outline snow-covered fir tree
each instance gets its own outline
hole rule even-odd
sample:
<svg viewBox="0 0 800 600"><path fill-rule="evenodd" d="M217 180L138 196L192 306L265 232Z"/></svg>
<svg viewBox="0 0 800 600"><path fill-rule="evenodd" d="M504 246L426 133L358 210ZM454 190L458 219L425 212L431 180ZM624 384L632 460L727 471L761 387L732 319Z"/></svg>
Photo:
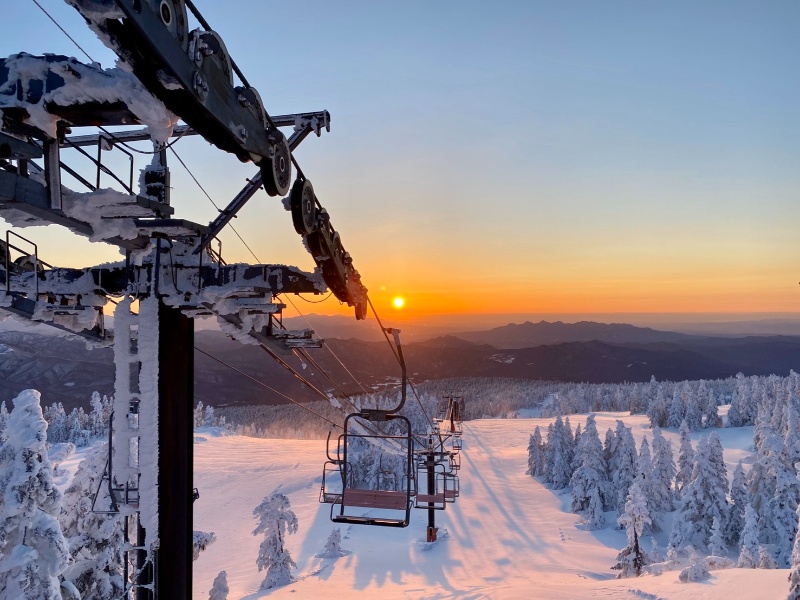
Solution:
<svg viewBox="0 0 800 600"><path fill-rule="evenodd" d="M651 523L649 531L660 531L660 526L654 517L652 508L654 505L654 492L653 468L648 439L644 436L641 443L636 465L636 473L634 481L638 484L647 504L651 519Z"/></svg>
<svg viewBox="0 0 800 600"><path fill-rule="evenodd" d="M604 440L603 453L604 461L607 467L607 473L610 479L616 468L616 462L618 458L616 449L617 445L617 438L614 432L610 427L606 431Z"/></svg>
<svg viewBox="0 0 800 600"><path fill-rule="evenodd" d="M791 571L789 576L790 590L786 600L800 600L800 507L798 507L797 515L799 524L794 540L791 561Z"/></svg>
<svg viewBox="0 0 800 600"><path fill-rule="evenodd" d="M676 469L670 441L664 438L660 429L657 425L653 430L653 443L652 448L653 452L652 491L652 513L666 513L674 510L675 495L672 486L676 473Z"/></svg>
<svg viewBox="0 0 800 600"><path fill-rule="evenodd" d="M737 565L740 568L757 568L759 542L758 541L758 526L756 513L752 506L748 504L745 510L745 523L742 531L740 549Z"/></svg>
<svg viewBox="0 0 800 600"><path fill-rule="evenodd" d="M723 523L727 516L725 490L720 484L718 477L719 468L716 463L716 450L711 448L717 444L702 437L698 444L691 481L684 488L679 507L669 538L669 545L679 549L689 544L698 549L705 549L708 544L714 517L718 517Z"/></svg>
<svg viewBox="0 0 800 600"><path fill-rule="evenodd" d="M193 561L197 561L201 553L210 545L217 541L215 532L207 532L196 530L194 530L192 543Z"/></svg>
<svg viewBox="0 0 800 600"><path fill-rule="evenodd" d="M215 426L215 410L212 405L208 405L205 409L205 412L203 420L203 426L207 427L211 427Z"/></svg>
<svg viewBox="0 0 800 600"><path fill-rule="evenodd" d="M675 386L673 393L671 402L669 404L666 426L672 428L679 428L684 419L685 409L683 405L683 401L680 388Z"/></svg>
<svg viewBox="0 0 800 600"><path fill-rule="evenodd" d="M199 401L195 408L193 417L194 421L194 428L197 428L203 426L204 414L204 406L202 402L203 401Z"/></svg>
<svg viewBox="0 0 800 600"><path fill-rule="evenodd" d="M719 413L716 395L713 388L708 387L705 381L701 379L698 389L698 399L702 416L703 428L719 428L723 426L723 422Z"/></svg>
<svg viewBox="0 0 800 600"><path fill-rule="evenodd" d="M56 516L58 512L61 495L55 486L46 445L46 423L40 405L40 393L35 390L24 390L14 399L6 430L6 440L0 449L0 588L10 600L61 600L59 577L68 565L69 549Z"/></svg>
<svg viewBox="0 0 800 600"><path fill-rule="evenodd" d="M583 512L586 525L589 530L597 530L605 527L605 517L603 503L600 497L598 488L593 488L590 494L588 504Z"/></svg>
<svg viewBox="0 0 800 600"><path fill-rule="evenodd" d="M679 573L679 581L685 583L698 581L702 581L708 578L710 574L707 567L706 562L702 556L700 556L694 548L689 548L689 564Z"/></svg>
<svg viewBox="0 0 800 600"><path fill-rule="evenodd" d="M728 519L725 526L724 538L727 544L733 546L738 545L741 532L744 526L744 521L745 509L748 504L748 500L749 496L747 488L747 479L741 462L740 460L734 471L730 492L731 502L728 515Z"/></svg>
<svg viewBox="0 0 800 600"><path fill-rule="evenodd" d="M680 423L680 434L679 451L677 471L675 478L675 490L680 495L683 489L691 478L694 465L694 452L689 435L689 429L687 423Z"/></svg>
<svg viewBox="0 0 800 600"><path fill-rule="evenodd" d="M711 555L725 557L727 554L727 549L723 537L721 520L719 516L715 516L713 521L711 534L709 541L709 551Z"/></svg>
<svg viewBox="0 0 800 600"><path fill-rule="evenodd" d="M779 568L779 564L775 558L773 557L771 552L765 545L761 544L758 550L758 569L775 569Z"/></svg>
<svg viewBox="0 0 800 600"><path fill-rule="evenodd" d="M701 429L703 425L702 420L702 412L698 401L698 397L688 385L688 383L683 386L687 391L684 418L690 430L697 430Z"/></svg>
<svg viewBox="0 0 800 600"><path fill-rule="evenodd" d="M651 427L657 426L662 427L667 426L668 414L667 403L662 388L659 386L655 395L647 410L647 415L650 420Z"/></svg>
<svg viewBox="0 0 800 600"><path fill-rule="evenodd" d="M641 546L640 539L643 532L650 523L649 513L643 493L635 482L629 488L624 511L619 518L619 524L626 530L628 542L627 546L621 550L617 557L617 563L610 568L621 571L618 577L640 576L643 567L650 563L650 559Z"/></svg>
<svg viewBox="0 0 800 600"><path fill-rule="evenodd" d="M796 512L800 498L800 481L794 469L789 466L788 455L784 446L785 462L776 463L780 470L776 473L776 487L774 495L767 504L767 518L774 531L775 548L777 561L782 568L789 567L791 563L792 545L796 534L797 522Z"/></svg>
<svg viewBox="0 0 800 600"><path fill-rule="evenodd" d="M227 600L229 591L229 588L227 582L227 573L223 570L217 575L213 582L212 587L209 593L209 600Z"/></svg>
<svg viewBox="0 0 800 600"><path fill-rule="evenodd" d="M264 539L260 544L258 556L256 562L259 571L266 569L267 575L259 588L266 589L287 585L293 581L291 571L296 565L285 546L285 536L296 532L298 528L298 521L296 515L291 509L289 499L284 495L277 492L267 497L254 509L253 514L258 520L258 524L253 531L253 535L264 535Z"/></svg>
<svg viewBox="0 0 800 600"><path fill-rule="evenodd" d="M608 493L608 484L603 456L603 448L596 428L595 415L588 415L585 430L581 435L575 456L581 460L580 466L576 469L571 478L572 494L571 511L575 513L583 513L589 508L590 502L594 502L590 527L599 528L598 508L602 514L603 499Z"/></svg>
<svg viewBox="0 0 800 600"><path fill-rule="evenodd" d="M572 451L572 435L562 419L558 417L553 425L552 429L548 428L547 453L547 480L551 485L553 489L562 489L568 486L572 473L571 467Z"/></svg>
<svg viewBox="0 0 800 600"><path fill-rule="evenodd" d="M96 600L115 600L123 594L125 584L123 580L123 558L121 552L124 542L122 521L124 517L117 514L103 514L93 512L92 504L105 470L108 456L108 444L102 443L94 446L80 464L70 486L66 489L61 507L61 520L63 532L69 544L71 563L63 573L63 579L71 582L81 594L81 598L92 598Z"/></svg>
<svg viewBox="0 0 800 600"><path fill-rule="evenodd" d="M624 426L620 429L618 447L619 461L617 465L617 469L613 475L613 489L617 499L617 507L618 514L622 514L626 503L630 486L633 483L636 476L636 466L638 458L634 439L630 429Z"/></svg>
<svg viewBox="0 0 800 600"><path fill-rule="evenodd" d="M546 469L545 462L545 449L539 426L536 426L534 432L530 437L528 449L528 467L525 473L533 476L540 476L544 474Z"/></svg>
<svg viewBox="0 0 800 600"><path fill-rule="evenodd" d="M334 527L331 532L322 551L316 555L321 558L333 558L333 559L348 555L349 552L341 548L341 531L338 527Z"/></svg>
<svg viewBox="0 0 800 600"><path fill-rule="evenodd" d="M9 416L5 401L0 404L0 443L5 442L5 432Z"/></svg>

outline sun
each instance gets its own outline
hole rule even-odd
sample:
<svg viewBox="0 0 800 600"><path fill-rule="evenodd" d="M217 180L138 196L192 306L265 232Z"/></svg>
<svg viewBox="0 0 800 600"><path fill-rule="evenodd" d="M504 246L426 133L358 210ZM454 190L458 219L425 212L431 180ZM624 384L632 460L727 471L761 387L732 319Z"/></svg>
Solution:
<svg viewBox="0 0 800 600"><path fill-rule="evenodd" d="M393 306L397 309L400 309L404 307L405 303L405 302L404 298L398 296L394 298L392 302Z"/></svg>

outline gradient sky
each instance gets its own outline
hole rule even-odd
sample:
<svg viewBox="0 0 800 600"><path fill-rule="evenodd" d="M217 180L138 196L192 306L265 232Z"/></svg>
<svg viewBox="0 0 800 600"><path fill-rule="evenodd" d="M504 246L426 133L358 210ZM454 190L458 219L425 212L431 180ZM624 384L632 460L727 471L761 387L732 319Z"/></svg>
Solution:
<svg viewBox="0 0 800 600"><path fill-rule="evenodd" d="M794 1L566 2L525 1L287 2L195 0L273 114L328 109L332 115L332 132L305 141L295 153L382 313L393 318L462 313L799 312L800 287L800 3ZM280 202L260 192L233 223L261 261L314 267ZM5 5L0 56L17 52L81 54L30 1ZM183 139L175 147L218 204L225 205L256 170L198 139ZM72 267L114 259L117 250L37 228L28 230L41 243L43 259ZM204 223L216 216L213 208L173 160L173 200L177 216ZM112 67L114 56L95 39L76 12L60 0L39 0L97 61ZM226 261L255 261L237 238L227 231L222 238ZM322 304L299 306L304 312L343 313L333 298ZM395 294L407 298L402 314L389 306Z"/></svg>

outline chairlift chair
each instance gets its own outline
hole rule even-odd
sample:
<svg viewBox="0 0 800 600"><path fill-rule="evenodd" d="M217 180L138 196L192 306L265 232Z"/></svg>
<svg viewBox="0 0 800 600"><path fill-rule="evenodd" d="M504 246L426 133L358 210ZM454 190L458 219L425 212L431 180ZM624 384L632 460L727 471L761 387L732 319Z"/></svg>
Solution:
<svg viewBox="0 0 800 600"><path fill-rule="evenodd" d="M451 473L445 473L444 478L444 497L446 503L450 503L455 502L455 500L460 494L460 487L458 475Z"/></svg>
<svg viewBox="0 0 800 600"><path fill-rule="evenodd" d="M411 424L406 417L394 414L385 414L386 421L393 421L401 424L403 432L395 435L379 432L375 434L356 433L353 426L375 424L368 413L353 413L346 417L344 426L342 460L340 466L343 488L340 500L331 505L331 520L336 523L361 524L396 527L404 527L409 524L412 493L415 489L412 473L412 451ZM398 443L406 463L405 475L398 486L395 476L395 489L381 489L381 478L377 477L374 482L356 482L350 460L354 445L359 446L359 440L365 440L369 443L381 442Z"/></svg>
<svg viewBox="0 0 800 600"><path fill-rule="evenodd" d="M398 414L406 400L407 373L399 337L399 330L386 328L386 332L393 335L402 372L401 402L391 409L363 409L359 412L347 415L344 421L340 445L341 455L337 460L341 473L342 490L341 499L331 505L331 520L336 523L359 524L393 527L406 527L409 523L413 496L416 492L414 473L412 466L413 446L411 424L408 418ZM395 479L395 489L381 489L381 476L376 477L374 482L357 482L353 474L353 468L350 462L358 447L364 444L391 444L399 447L398 455L404 458L404 476L400 482ZM392 433L387 431L395 423L400 432Z"/></svg>
<svg viewBox="0 0 800 600"><path fill-rule="evenodd" d="M417 509L423 509L444 510L447 501L447 476L444 463L438 461L433 467L432 472L429 469L429 465L425 462L417 462L417 477L420 482L421 488L417 493L414 507ZM427 478L432 473L432 481ZM427 487L423 482L427 480L428 482Z"/></svg>
<svg viewBox="0 0 800 600"><path fill-rule="evenodd" d="M451 453L449 457L450 469L452 471L456 471L460 470L461 465L460 454L456 453Z"/></svg>

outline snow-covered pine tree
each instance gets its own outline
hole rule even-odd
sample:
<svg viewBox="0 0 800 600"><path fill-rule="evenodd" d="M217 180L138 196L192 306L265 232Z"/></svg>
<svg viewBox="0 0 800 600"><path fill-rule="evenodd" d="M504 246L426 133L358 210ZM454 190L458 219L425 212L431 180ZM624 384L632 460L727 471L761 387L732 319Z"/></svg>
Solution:
<svg viewBox="0 0 800 600"><path fill-rule="evenodd" d="M333 558L333 559L348 555L349 552L341 548L341 532L338 527L334 527L331 532L322 551L316 555L320 558Z"/></svg>
<svg viewBox="0 0 800 600"><path fill-rule="evenodd" d="M68 564L69 556L68 546L56 517L62 497L53 482L52 469L47 452L47 425L40 406L40 393L35 390L24 390L14 399L6 430L7 439L0 449L0 589L10 598L17 600L61 600L59 577Z"/></svg>
<svg viewBox="0 0 800 600"><path fill-rule="evenodd" d="M670 534L669 545L679 549L687 545L700 549L707 548L714 517L719 517L722 523L727 516L724 506L726 505L725 490L721 488L717 479L717 471L715 451L711 449L708 439L702 437L698 444L691 481L684 488L679 509Z"/></svg>
<svg viewBox="0 0 800 600"><path fill-rule="evenodd" d="M649 444L646 435L642 440L636 466L636 472L635 481L639 486L646 500L651 519L651 523L649 531L660 531L660 526L657 522L652 508L654 505L654 493L653 468Z"/></svg>
<svg viewBox="0 0 800 600"><path fill-rule="evenodd" d="M91 397L90 404L92 409L89 415L89 429L91 437L100 437L107 433L107 421L105 418L103 401L99 393L95 391Z"/></svg>
<svg viewBox="0 0 800 600"><path fill-rule="evenodd" d="M638 458L636 450L635 442L630 429L623 426L619 434L618 450L619 460L617 464L617 469L614 473L613 484L613 489L617 499L616 507L619 515L624 512L630 486L634 481L636 474L636 465Z"/></svg>
<svg viewBox="0 0 800 600"><path fill-rule="evenodd" d="M570 465L572 455L571 440L571 431L568 436L566 426L559 415L553 425L553 429L548 431L548 480L551 484L552 488L557 490L565 488L569 483L572 473Z"/></svg>
<svg viewBox="0 0 800 600"><path fill-rule="evenodd" d="M682 397L680 388L676 385L674 388L671 402L669 403L666 427L675 428L680 427L683 420L684 420L685 408L683 405Z"/></svg>
<svg viewBox="0 0 800 600"><path fill-rule="evenodd" d="M534 476L539 476L544 474L545 470L545 450L539 426L536 426L534 432L530 437L528 449L528 468L525 473Z"/></svg>
<svg viewBox="0 0 800 600"><path fill-rule="evenodd" d="M678 463L678 469L675 478L675 491L680 496L683 489L688 483L691 478L695 460L694 453L689 436L689 430L688 425L682 422L680 426L680 439Z"/></svg>
<svg viewBox="0 0 800 600"><path fill-rule="evenodd" d="M736 375L737 383L732 398L727 416L729 427L740 427L752 424L752 421L748 422L747 413L748 409L745 405L749 402L749 391L745 377L741 372Z"/></svg>
<svg viewBox="0 0 800 600"><path fill-rule="evenodd" d="M723 449L718 435L716 431L712 431L708 437L708 456L711 469L708 475L709 485L709 493L712 501L715 505L715 514L719 515L722 525L728 520L729 506L727 500L728 486L727 468L724 461Z"/></svg>
<svg viewBox="0 0 800 600"><path fill-rule="evenodd" d="M758 569L775 569L779 568L779 565L768 548L765 545L761 544L758 550Z"/></svg>
<svg viewBox="0 0 800 600"><path fill-rule="evenodd" d="M668 413L666 400L661 386L658 386L656 393L649 405L647 409L647 415L650 421L651 427L657 426L661 427L665 427L667 424Z"/></svg>
<svg viewBox="0 0 800 600"><path fill-rule="evenodd" d="M206 549L210 545L217 541L216 534L213 532L206 532L197 530L193 530L193 537L192 549L193 553L193 561L198 560L200 553Z"/></svg>
<svg viewBox="0 0 800 600"><path fill-rule="evenodd" d="M741 536L741 540L740 551L737 564L738 568L756 568L758 559L758 526L756 513L752 506L748 504L745 510L745 524Z"/></svg>
<svg viewBox="0 0 800 600"><path fill-rule="evenodd" d="M68 541L71 563L63 573L63 578L71 583L79 590L82 598L91 598L95 600L115 600L123 595L125 584L123 580L123 559L121 552L124 542L122 522L124 517L117 515L92 513L92 503L103 476L108 456L108 444L100 443L89 450L77 470L70 486L66 489L61 507L60 519L64 535Z"/></svg>
<svg viewBox="0 0 800 600"><path fill-rule="evenodd" d="M208 427L213 427L215 424L215 410L212 405L208 405L205 409L205 413L203 421L203 426Z"/></svg>
<svg viewBox="0 0 800 600"><path fill-rule="evenodd" d="M773 499L778 492L778 478L784 478L788 467L788 455L784 446L783 439L778 435L770 431L764 435L757 449L756 460L751 470L750 502L757 514L760 534L759 538L761 542L770 544L778 541L776 537L783 534L775 529L774 522L775 516L772 512L775 507ZM795 477L793 471L790 476Z"/></svg>
<svg viewBox="0 0 800 600"><path fill-rule="evenodd" d="M295 533L298 528L298 521L296 515L291 509L289 499L284 495L277 492L267 497L254 509L253 515L258 519L258 523L252 535L264 534L264 539L260 545L259 554L256 561L259 571L266 569L267 574L259 589L268 589L289 584L294 580L290 570L296 566L284 544L285 535Z"/></svg>
<svg viewBox="0 0 800 600"><path fill-rule="evenodd" d="M603 504L598 490L595 486L591 491L588 504L584 512L584 516L587 527L590 530L598 530L605 527L605 518Z"/></svg>
<svg viewBox="0 0 800 600"><path fill-rule="evenodd" d="M645 499L638 484L634 483L630 486L623 513L619 518L619 525L627 530L628 545L621 550L617 557L617 563L610 568L620 571L619 577L639 576L643 567L649 564L650 559L640 545L640 538L644 530L650 523L650 518Z"/></svg>
<svg viewBox="0 0 800 600"><path fill-rule="evenodd" d="M572 468L571 466L574 455L577 442L568 415L564 420L564 430L567 442L568 456L568 463L570 466L570 477L571 475Z"/></svg>
<svg viewBox="0 0 800 600"><path fill-rule="evenodd" d="M790 587L790 591L786 600L800 600L800 527L799 525L794 540L793 549L791 559L791 571L789 577ZM800 507L798 507L797 516L800 523Z"/></svg>
<svg viewBox="0 0 800 600"><path fill-rule="evenodd" d="M697 394L686 383L684 387L687 392L684 419L689 427L690 430L697 430L701 429L703 425L702 420L702 414L698 400Z"/></svg>
<svg viewBox="0 0 800 600"><path fill-rule="evenodd" d="M589 507L590 503L594 502L591 522L593 526L597 526L602 517L598 517L598 507L601 514L603 499L608 492L608 483L605 476L606 468L603 459L603 450L596 427L595 415L591 414L587 417L586 428L581 437L575 456L581 458L582 462L571 478L572 494L571 511L575 513L584 513ZM597 498L593 498L595 494Z"/></svg>
<svg viewBox="0 0 800 600"><path fill-rule="evenodd" d="M202 402L203 401L199 401L194 410L194 417L193 415L194 422L194 428L200 427L203 425L204 413L204 406Z"/></svg>
<svg viewBox="0 0 800 600"><path fill-rule="evenodd" d="M792 544L796 534L797 521L796 512L800 498L800 481L795 471L788 464L788 454L784 451L786 458L786 462L777 463L781 470L776 475L776 488L775 493L769 501L767 506L768 522L774 530L775 550L778 563L782 568L789 567L791 563Z"/></svg>
<svg viewBox="0 0 800 600"><path fill-rule="evenodd" d="M47 409L47 413L44 415L48 424L47 431L47 441L52 444L59 443L67 441L67 416L61 403L54 403Z"/></svg>
<svg viewBox="0 0 800 600"><path fill-rule="evenodd" d="M706 580L710 575L704 558L698 554L694 548L690 548L689 553L689 564L679 573L679 581L685 583Z"/></svg>
<svg viewBox="0 0 800 600"><path fill-rule="evenodd" d="M789 458L790 465L800 462L800 410L797 405L799 400L792 394L787 400L785 409L786 413L786 431L784 437L784 442ZM0 412L0 421L1 423L2 417Z"/></svg>
<svg viewBox="0 0 800 600"><path fill-rule="evenodd" d="M607 467L607 476L609 480L611 480L611 476L616 468L617 454L616 452L617 440L613 430L608 428L605 435L603 451L604 461Z"/></svg>
<svg viewBox="0 0 800 600"><path fill-rule="evenodd" d="M724 538L727 544L733 546L738 545L742 529L744 526L744 520L745 508L748 504L748 500L749 496L747 488L747 482L741 460L734 471L730 492L731 500L731 504L728 515L728 519L725 525L725 531Z"/></svg>
<svg viewBox="0 0 800 600"><path fill-rule="evenodd" d="M223 569L214 580L209 595L209 600L227 600L229 591L229 588L227 582L227 573Z"/></svg>
<svg viewBox="0 0 800 600"><path fill-rule="evenodd" d="M664 438L659 427L653 428L653 484L652 511L656 513L666 513L674 510L674 494L672 486L676 473L676 469L670 441Z"/></svg>
<svg viewBox="0 0 800 600"><path fill-rule="evenodd" d="M6 440L5 431L8 422L9 414L7 410L5 400L0 405L0 445Z"/></svg>
<svg viewBox="0 0 800 600"><path fill-rule="evenodd" d="M711 555L723 557L727 556L727 549L723 537L721 519L717 516L715 516L713 521L711 534L709 542L709 550Z"/></svg>

